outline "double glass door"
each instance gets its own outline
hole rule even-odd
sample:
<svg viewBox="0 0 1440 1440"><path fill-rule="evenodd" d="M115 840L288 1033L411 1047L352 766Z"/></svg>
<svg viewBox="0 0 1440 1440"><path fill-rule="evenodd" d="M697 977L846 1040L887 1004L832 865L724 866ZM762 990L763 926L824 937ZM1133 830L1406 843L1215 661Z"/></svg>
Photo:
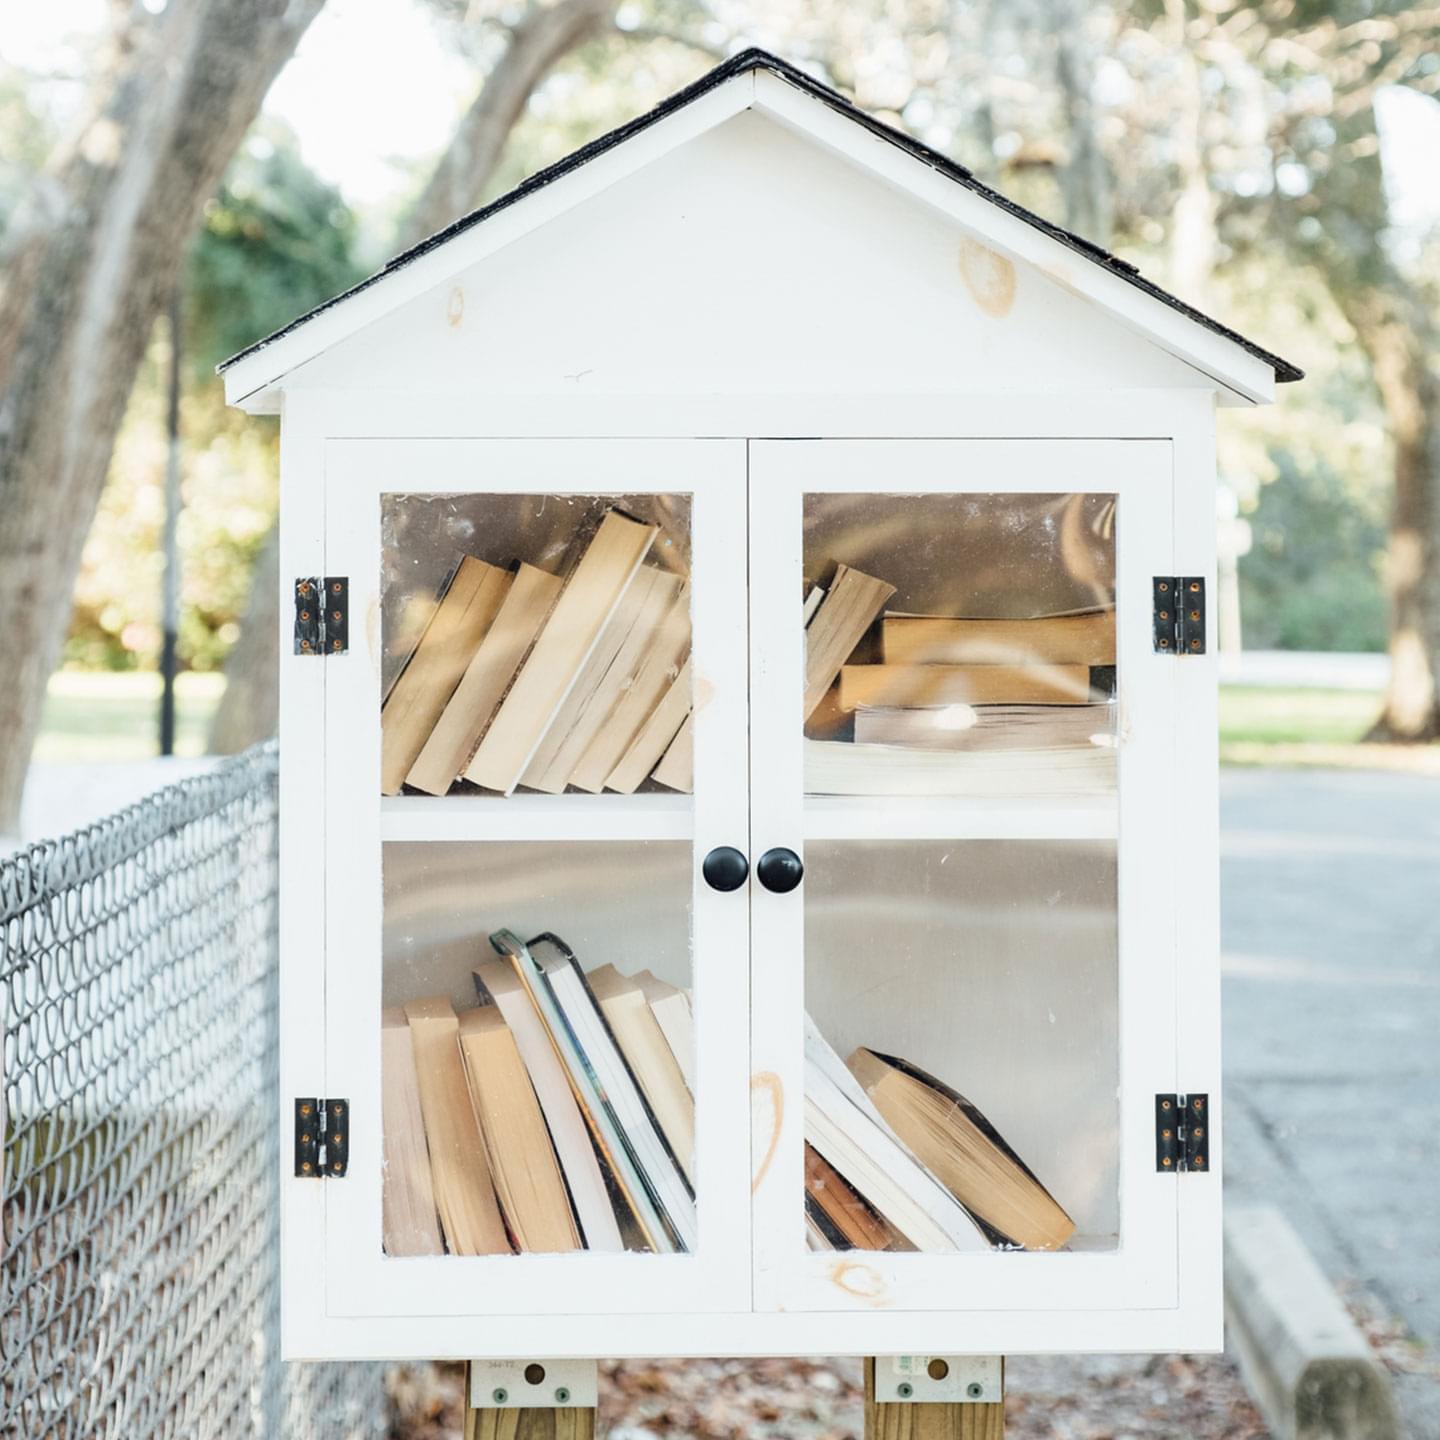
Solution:
<svg viewBox="0 0 1440 1440"><path fill-rule="evenodd" d="M1155 441L335 441L326 450L326 572L350 578L351 653L325 662L325 772L326 1090L352 1097L350 1175L326 1193L326 1308L331 1315L417 1315L1163 1306L1175 1300L1175 1194L1144 1171L1150 1104L1173 1083L1174 982L1157 840L1164 826L1166 671L1148 655L1147 576L1171 566L1169 446Z"/></svg>

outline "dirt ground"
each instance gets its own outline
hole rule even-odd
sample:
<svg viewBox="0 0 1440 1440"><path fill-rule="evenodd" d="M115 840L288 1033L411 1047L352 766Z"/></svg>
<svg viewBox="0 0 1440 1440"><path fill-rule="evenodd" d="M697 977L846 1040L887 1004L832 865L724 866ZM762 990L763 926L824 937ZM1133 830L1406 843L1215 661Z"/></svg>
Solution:
<svg viewBox="0 0 1440 1440"><path fill-rule="evenodd" d="M864 1423L861 1361L848 1359L812 1360L611 1361L601 1366L599 1433L610 1440L861 1440ZM1267 1440L1268 1432L1246 1395L1235 1365L1226 1356L1162 1357L1019 1358L1007 1362L1007 1440ZM391 1440L449 1440L462 1434L462 1369L457 1365L396 1366L389 1378L392 1412Z"/></svg>

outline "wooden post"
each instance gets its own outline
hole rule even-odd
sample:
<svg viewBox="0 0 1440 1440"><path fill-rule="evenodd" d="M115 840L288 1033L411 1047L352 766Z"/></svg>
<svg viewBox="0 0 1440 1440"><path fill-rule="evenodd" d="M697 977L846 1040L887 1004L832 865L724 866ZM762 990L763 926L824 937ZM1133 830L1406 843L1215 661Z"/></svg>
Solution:
<svg viewBox="0 0 1440 1440"><path fill-rule="evenodd" d="M539 1408L503 1407L480 1409L469 1407L470 1375L467 1365L465 1384L466 1409L465 1413L464 1440L594 1440L596 1411L590 1407L561 1407Z"/></svg>
<svg viewBox="0 0 1440 1440"><path fill-rule="evenodd" d="M875 1399L875 1361L867 1358L865 1362L865 1440L1005 1440L1004 1403L910 1403L877 1403Z"/></svg>

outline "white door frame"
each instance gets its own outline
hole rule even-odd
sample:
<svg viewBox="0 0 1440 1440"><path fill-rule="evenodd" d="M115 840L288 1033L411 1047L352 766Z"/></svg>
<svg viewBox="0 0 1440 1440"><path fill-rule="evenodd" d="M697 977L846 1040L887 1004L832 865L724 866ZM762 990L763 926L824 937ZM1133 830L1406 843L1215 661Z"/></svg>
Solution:
<svg viewBox="0 0 1440 1440"><path fill-rule="evenodd" d="M324 1184L325 1312L333 1318L487 1317L495 1353L505 1352L506 1316L746 1310L750 1303L745 1052L725 1039L745 1032L748 1023L747 908L744 890L722 895L699 881L699 860L713 845L745 844L746 653L743 627L734 625L746 584L744 442L739 440L330 439L325 451L325 574L349 576L351 651L325 661L325 806L317 821L316 854L324 853L326 1093L351 1100L349 1175ZM382 956L381 850L385 836L496 841L693 837L695 856L692 920L698 1078L696 1148L700 1242L695 1254L666 1256L609 1254L386 1258L381 1249L380 1011ZM693 655L696 709L694 812L679 815L670 796L604 797L589 811L586 797L405 797L383 802L379 796L381 495L387 492L609 494L647 491L691 494Z"/></svg>
<svg viewBox="0 0 1440 1440"><path fill-rule="evenodd" d="M1121 743L1119 749L1120 1242L1118 1250L1069 1253L867 1254L861 1259L805 1251L803 1224L803 889L776 896L755 885L752 900L752 1125L756 1309L762 1311L968 1311L1168 1309L1178 1305L1179 1240L1175 1178L1154 1174L1153 1096L1175 1089L1177 991L1173 867L1175 658L1152 653L1149 577L1174 572L1172 447L1168 440L758 440L750 445L752 694L751 747L753 853L784 845L802 854L807 835L845 835L847 805L853 834L1070 838L1097 834L1095 811L1079 807L937 805L933 802L804 802L801 715L804 645L799 610L802 587L802 500L806 492L1101 492L1118 496L1116 579Z"/></svg>

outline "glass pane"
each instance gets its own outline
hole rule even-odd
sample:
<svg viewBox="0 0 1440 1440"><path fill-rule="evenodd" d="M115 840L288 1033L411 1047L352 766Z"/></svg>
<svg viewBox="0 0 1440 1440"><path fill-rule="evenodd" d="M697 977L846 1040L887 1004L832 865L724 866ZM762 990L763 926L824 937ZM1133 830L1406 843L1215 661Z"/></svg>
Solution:
<svg viewBox="0 0 1440 1440"><path fill-rule="evenodd" d="M824 494L804 497L806 790L812 794L891 796L955 795L1063 799L1113 794L1115 781L1115 496L1092 494Z"/></svg>
<svg viewBox="0 0 1440 1440"><path fill-rule="evenodd" d="M688 495L465 494L382 495L382 793L457 793L690 791L690 504Z"/></svg>
<svg viewBox="0 0 1440 1440"><path fill-rule="evenodd" d="M807 1226L811 1247L941 1251L996 1248L1109 1249L1118 1245L1118 1009L1116 851L1114 841L834 840L807 844L805 894Z"/></svg>
<svg viewBox="0 0 1440 1440"><path fill-rule="evenodd" d="M396 842L383 846L384 906L382 1028L385 1252L391 1256L631 1250L670 1253L696 1249L690 845L680 842Z"/></svg>

